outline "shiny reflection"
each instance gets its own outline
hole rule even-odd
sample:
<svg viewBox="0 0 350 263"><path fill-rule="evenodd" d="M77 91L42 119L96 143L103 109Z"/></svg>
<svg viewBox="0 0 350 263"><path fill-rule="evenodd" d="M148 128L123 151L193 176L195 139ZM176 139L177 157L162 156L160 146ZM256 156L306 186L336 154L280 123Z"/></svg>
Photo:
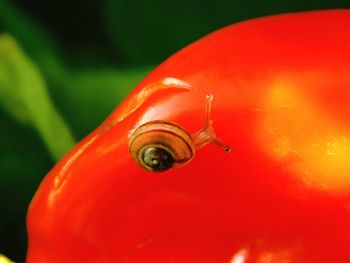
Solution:
<svg viewBox="0 0 350 263"><path fill-rule="evenodd" d="M69 170L73 164L85 151L96 139L98 137L97 135L93 137L85 143L78 149L76 151L65 163L60 170L54 180L54 189L59 189L63 185Z"/></svg>
<svg viewBox="0 0 350 263"><path fill-rule="evenodd" d="M292 261L292 256L290 252L288 251L276 251L272 252L266 252L262 253L257 262L260 263L291 263Z"/></svg>
<svg viewBox="0 0 350 263"><path fill-rule="evenodd" d="M163 79L162 83L164 84L162 85L169 86L179 86L185 88L190 88L191 86L190 84L186 82L175 78L169 77L164 79Z"/></svg>
<svg viewBox="0 0 350 263"><path fill-rule="evenodd" d="M238 251L233 257L230 262L231 263L243 263L247 262L247 261L249 254L247 249L242 249Z"/></svg>
<svg viewBox="0 0 350 263"><path fill-rule="evenodd" d="M129 99L128 103L116 110L118 117L114 120L113 125L123 120L132 113L142 106L150 97L163 90L171 90L180 92L184 91L188 91L192 90L191 84L181 80L169 77L168 77L146 86L131 98Z"/></svg>

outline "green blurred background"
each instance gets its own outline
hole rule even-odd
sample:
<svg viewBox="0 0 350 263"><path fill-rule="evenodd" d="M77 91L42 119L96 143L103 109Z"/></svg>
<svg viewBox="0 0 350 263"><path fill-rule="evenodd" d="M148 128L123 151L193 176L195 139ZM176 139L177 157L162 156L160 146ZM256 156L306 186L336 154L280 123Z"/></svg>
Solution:
<svg viewBox="0 0 350 263"><path fill-rule="evenodd" d="M334 8L350 8L350 0L330 0L326 1L308 0L301 1L243 0L230 1L226 0L185 0L150 0L146 1L126 0L64 0L58 1L30 0L0 0L0 252L8 256L17 262L24 262L26 246L25 215L30 200L43 177L59 158L100 123L119 103L137 83L161 61L187 44L214 30L226 25L251 18L278 13L307 10Z"/></svg>

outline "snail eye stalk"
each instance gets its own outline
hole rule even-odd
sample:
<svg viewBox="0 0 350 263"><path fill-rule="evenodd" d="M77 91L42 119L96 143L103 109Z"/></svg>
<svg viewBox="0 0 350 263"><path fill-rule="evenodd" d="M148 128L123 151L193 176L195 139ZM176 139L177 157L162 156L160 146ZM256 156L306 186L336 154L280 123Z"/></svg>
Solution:
<svg viewBox="0 0 350 263"><path fill-rule="evenodd" d="M200 130L192 136L193 143L196 149L197 149L201 148L210 143L213 143L224 149L225 152L229 153L232 149L230 147L221 143L220 139L217 138L216 133L212 125L214 123L211 119L212 103L214 96L211 94L207 94L206 99L206 108L205 117L204 128Z"/></svg>
<svg viewBox="0 0 350 263"><path fill-rule="evenodd" d="M214 143L222 148L227 152L230 152L230 147L223 145L217 137L215 131L212 126L211 113L211 108L213 97L212 93L206 96L206 111L204 128L199 131L192 136L183 128L174 123L160 120L151 121L141 125L134 131L130 138L129 145L129 150L132 157L141 167L147 170L155 172L162 172L174 167L179 167L184 165L191 161L194 157L196 150L201 148L210 143Z"/></svg>

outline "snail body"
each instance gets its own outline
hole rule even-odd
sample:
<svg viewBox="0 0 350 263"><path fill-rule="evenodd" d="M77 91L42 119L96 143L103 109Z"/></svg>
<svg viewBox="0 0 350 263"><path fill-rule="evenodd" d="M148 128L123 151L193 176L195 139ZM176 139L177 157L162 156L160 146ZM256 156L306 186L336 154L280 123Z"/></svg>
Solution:
<svg viewBox="0 0 350 263"><path fill-rule="evenodd" d="M129 143L129 150L133 159L144 169L156 172L162 172L170 168L180 167L188 163L194 158L196 150L212 142L224 148L226 152L230 151L228 146L223 146L216 137L216 134L212 126L212 120L210 119L211 109L211 104L214 97L211 93L206 96L206 108L204 128L199 131L192 136L182 127L174 123L161 120L154 120L141 125L132 133Z"/></svg>

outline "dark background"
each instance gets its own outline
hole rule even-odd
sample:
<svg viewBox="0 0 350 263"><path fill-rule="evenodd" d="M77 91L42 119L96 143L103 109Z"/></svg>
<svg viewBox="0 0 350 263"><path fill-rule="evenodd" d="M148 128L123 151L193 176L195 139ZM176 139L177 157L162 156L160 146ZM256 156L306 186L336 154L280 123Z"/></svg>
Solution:
<svg viewBox="0 0 350 263"><path fill-rule="evenodd" d="M256 17L279 13L332 8L350 8L350 0L304 1L241 0L237 1L219 0L214 1L210 0L149 0L145 1L127 0L75 0L48 1L40 0L0 0L0 252L17 262L24 262L26 246L25 218L28 205L41 180L58 159L104 119L139 81L160 62L184 46L212 31L228 24Z"/></svg>

